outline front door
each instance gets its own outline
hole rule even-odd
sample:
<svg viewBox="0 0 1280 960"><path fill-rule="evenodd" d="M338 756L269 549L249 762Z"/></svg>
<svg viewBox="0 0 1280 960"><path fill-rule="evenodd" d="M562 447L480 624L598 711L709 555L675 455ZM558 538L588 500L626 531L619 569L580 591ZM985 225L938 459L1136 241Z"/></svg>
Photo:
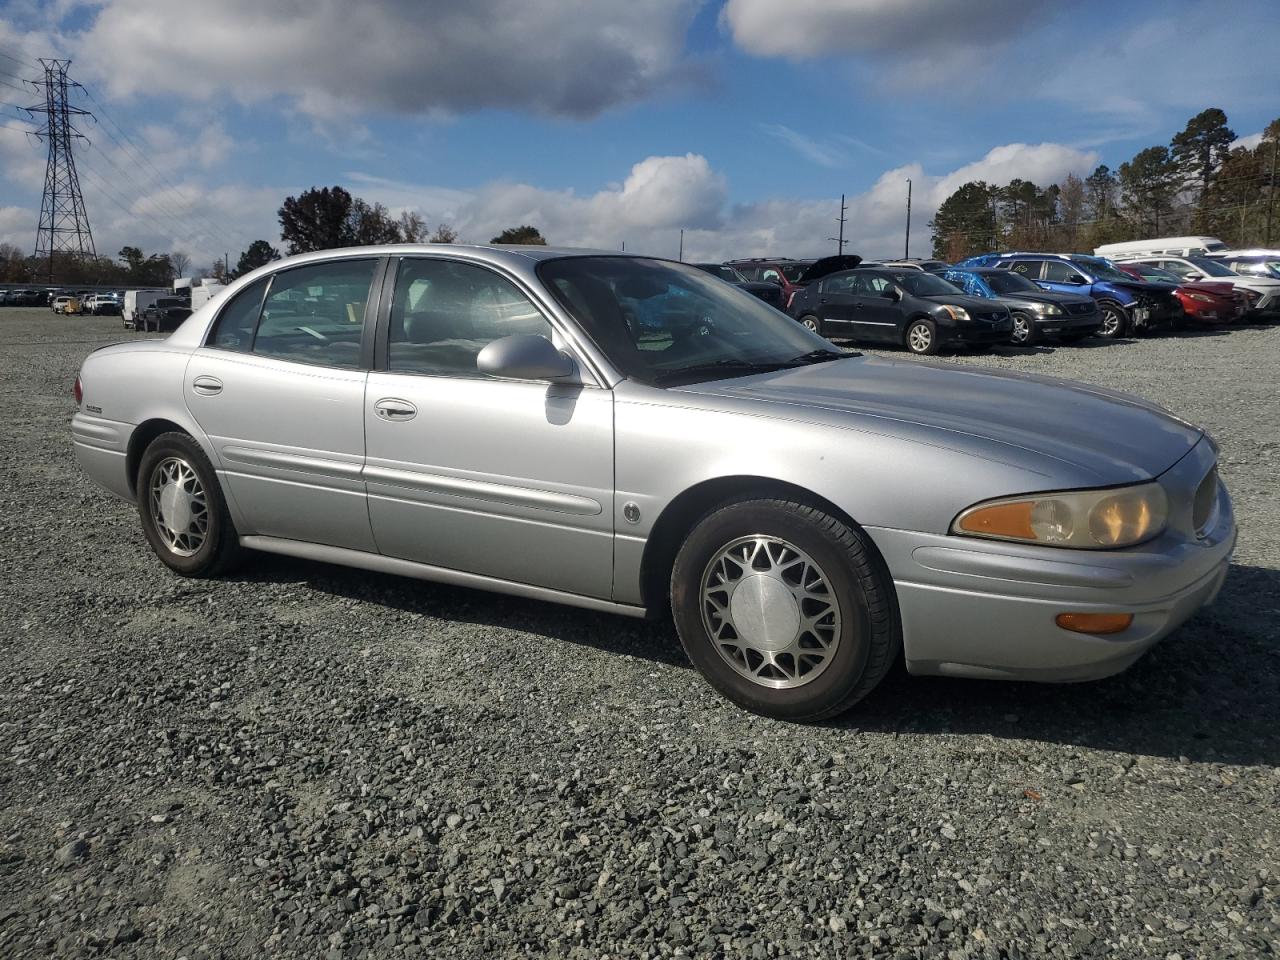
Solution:
<svg viewBox="0 0 1280 960"><path fill-rule="evenodd" d="M367 455L365 472L370 518L379 551L387 555L500 579L602 598L611 597L613 569L613 393L591 385L494 379L478 371L475 358L486 344L512 334L536 334L557 341L551 322L513 281L487 267L446 259L406 258L399 261L387 317L386 349L369 378L364 414Z"/></svg>
<svg viewBox="0 0 1280 960"><path fill-rule="evenodd" d="M855 279L853 273L845 272L819 281L816 311L823 322L824 330L836 335L850 337L857 335L854 325L857 311L857 299L854 294Z"/></svg>
<svg viewBox="0 0 1280 960"><path fill-rule="evenodd" d="M282 271L246 287L222 308L205 345L194 352L185 372L184 394L189 409L216 449L219 477L234 503L244 535L255 534L374 551L361 472L364 459L364 399L367 373L361 355L365 312L377 259L340 259Z"/></svg>

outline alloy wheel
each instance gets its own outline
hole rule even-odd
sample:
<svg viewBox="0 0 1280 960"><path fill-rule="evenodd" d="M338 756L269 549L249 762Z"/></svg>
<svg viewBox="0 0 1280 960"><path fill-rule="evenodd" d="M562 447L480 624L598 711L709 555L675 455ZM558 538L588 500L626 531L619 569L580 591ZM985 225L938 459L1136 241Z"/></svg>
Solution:
<svg viewBox="0 0 1280 960"><path fill-rule="evenodd" d="M757 685L775 689L795 688L811 682L826 670L840 645L841 609L826 574L811 557L786 540L762 534L738 538L716 552L703 573L701 588L702 622L718 654L739 674Z"/></svg>
<svg viewBox="0 0 1280 960"><path fill-rule="evenodd" d="M152 473L150 485L151 512L157 531L168 549L177 556L192 557L203 546L209 531L209 513L206 494L198 475L188 461L178 457L169 457L159 463Z"/></svg>
<svg viewBox="0 0 1280 960"><path fill-rule="evenodd" d="M933 336L928 326L923 323L916 323L908 332L908 344L913 352L922 353L927 352L932 343Z"/></svg>
<svg viewBox="0 0 1280 960"><path fill-rule="evenodd" d="M1113 338L1118 336L1122 327L1123 319L1119 312L1113 307L1106 306L1103 309L1103 320L1100 331L1101 335L1109 338Z"/></svg>
<svg viewBox="0 0 1280 960"><path fill-rule="evenodd" d="M1029 339L1030 333L1030 324L1027 318L1018 315L1014 315L1013 320L1013 328L1011 338L1014 342L1020 344L1024 343Z"/></svg>

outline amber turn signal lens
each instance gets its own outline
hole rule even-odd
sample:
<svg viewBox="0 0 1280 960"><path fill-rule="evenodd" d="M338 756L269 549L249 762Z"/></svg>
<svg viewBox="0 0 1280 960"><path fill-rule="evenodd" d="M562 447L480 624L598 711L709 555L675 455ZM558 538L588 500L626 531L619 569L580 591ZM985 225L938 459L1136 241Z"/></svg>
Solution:
<svg viewBox="0 0 1280 960"><path fill-rule="evenodd" d="M1029 540L1033 541L1037 539L1036 534L1031 524L1034 501L1026 500L996 504L968 512L961 517L958 526L965 532L988 536Z"/></svg>
<svg viewBox="0 0 1280 960"><path fill-rule="evenodd" d="M1132 614L1109 613L1061 613L1054 619L1058 626L1069 631L1095 635L1106 635L1119 633L1127 629L1132 623L1134 618Z"/></svg>

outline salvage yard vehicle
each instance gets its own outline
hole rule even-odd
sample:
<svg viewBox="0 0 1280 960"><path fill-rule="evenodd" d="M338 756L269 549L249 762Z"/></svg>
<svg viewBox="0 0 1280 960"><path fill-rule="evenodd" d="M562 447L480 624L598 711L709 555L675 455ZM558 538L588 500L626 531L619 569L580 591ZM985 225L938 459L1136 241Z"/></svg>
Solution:
<svg viewBox="0 0 1280 960"><path fill-rule="evenodd" d="M1044 289L1091 296L1097 303L1103 320L1097 336L1107 339L1114 339L1137 333L1148 333L1163 327L1172 327L1181 317L1181 305L1174 295L1174 286L1140 281L1120 271L1107 260L1082 254L1058 254L1010 252L973 257L957 265L963 267L989 266L1012 270L1035 282Z"/></svg>
<svg viewBox="0 0 1280 960"><path fill-rule="evenodd" d="M1212 253L1207 258L1220 262L1236 273L1242 276L1271 278L1280 280L1280 249L1257 248L1242 250L1229 250Z"/></svg>
<svg viewBox="0 0 1280 960"><path fill-rule="evenodd" d="M1231 323L1245 315L1248 304L1243 292L1235 289L1231 283L1205 280L1184 283L1181 277L1163 269L1140 261L1127 262L1123 261L1116 264L1118 269L1136 278L1153 282L1178 284L1175 293L1183 307L1185 320L1194 323L1222 325Z"/></svg>
<svg viewBox="0 0 1280 960"><path fill-rule="evenodd" d="M74 452L92 480L136 505L144 534L161 562L183 576L213 577L248 548L637 616L672 614L687 655L719 692L750 710L794 721L840 714L872 690L899 658L913 674L1067 681L1118 673L1218 594L1236 537L1231 501L1216 472L1217 448L1203 431L1138 398L1066 381L846 353L752 297L685 264L624 254L531 247L507 248L404 244L311 253L272 263L238 280L166 338L105 346L88 355L75 382ZM649 328L629 323L626 303L662 297L672 302ZM851 270L903 287L907 276L947 285L919 271Z"/></svg>
<svg viewBox="0 0 1280 960"><path fill-rule="evenodd" d="M135 290L127 290L123 296L121 314L123 326L127 329L138 329L142 319L143 312L148 308L154 305L157 300L167 295L169 291L158 289L139 289Z"/></svg>
<svg viewBox="0 0 1280 960"><path fill-rule="evenodd" d="M943 272L942 277L965 292L969 296L997 301L1009 309L1013 320L1011 342L1021 345L1030 345L1050 336L1056 336L1066 342L1077 342L1097 333L1102 321L1101 315L1092 297L1048 291L1013 271L991 268L951 269Z"/></svg>
<svg viewBox="0 0 1280 960"><path fill-rule="evenodd" d="M1009 341L1014 326L1009 308L998 303L970 296L938 276L918 270L862 266L821 275L814 269L807 274L808 284L801 288L793 300L790 313L814 333L868 342L885 342L904 346L912 353L930 355L938 353L944 346L995 344Z"/></svg>
<svg viewBox="0 0 1280 960"><path fill-rule="evenodd" d="M726 261L726 265L738 270L748 281L773 283L780 288L783 308L788 308L793 297L801 285L800 278L815 260L808 259L773 258L751 258Z"/></svg>
<svg viewBox="0 0 1280 960"><path fill-rule="evenodd" d="M1206 236L1180 236L1121 242L1101 245L1093 250L1095 256L1114 260L1151 255L1200 256L1228 249L1228 245L1216 237Z"/></svg>
<svg viewBox="0 0 1280 960"><path fill-rule="evenodd" d="M1214 280L1231 284L1245 296L1250 312L1265 313L1280 313L1280 280L1265 276L1239 274L1217 260L1197 257L1150 256L1124 259L1121 263L1142 263L1161 268L1178 276L1183 283Z"/></svg>
<svg viewBox="0 0 1280 960"><path fill-rule="evenodd" d="M184 297L160 297L149 306L143 309L135 321L134 328L146 331L164 332L174 330L191 315L190 301Z"/></svg>
<svg viewBox="0 0 1280 960"><path fill-rule="evenodd" d="M783 292L780 286L771 282L750 281L738 270L725 264L707 263L693 263L691 265L720 279L736 286L780 310L783 308Z"/></svg>

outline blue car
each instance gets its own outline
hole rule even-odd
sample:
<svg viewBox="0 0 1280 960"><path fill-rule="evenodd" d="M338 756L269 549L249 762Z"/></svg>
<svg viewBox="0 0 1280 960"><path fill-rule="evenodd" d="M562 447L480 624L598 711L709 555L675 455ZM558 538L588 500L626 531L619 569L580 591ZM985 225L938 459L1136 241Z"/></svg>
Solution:
<svg viewBox="0 0 1280 960"><path fill-rule="evenodd" d="M1090 297L1074 293L1053 292L1015 272L992 267L979 267L966 269L951 268L942 273L943 278L973 297L996 301L1009 309L1013 320L1012 343L1025 346L1055 336L1066 342L1074 342L1096 334L1103 322L1096 302Z"/></svg>
<svg viewBox="0 0 1280 960"><path fill-rule="evenodd" d="M1086 295L1096 301L1102 320L1097 336L1113 339L1180 324L1183 316L1182 307L1175 295L1176 286L1139 280L1119 270L1106 259L1082 254L1070 254L1006 252L981 254L961 262L960 267L995 267L1012 271L1036 283L1045 290Z"/></svg>

